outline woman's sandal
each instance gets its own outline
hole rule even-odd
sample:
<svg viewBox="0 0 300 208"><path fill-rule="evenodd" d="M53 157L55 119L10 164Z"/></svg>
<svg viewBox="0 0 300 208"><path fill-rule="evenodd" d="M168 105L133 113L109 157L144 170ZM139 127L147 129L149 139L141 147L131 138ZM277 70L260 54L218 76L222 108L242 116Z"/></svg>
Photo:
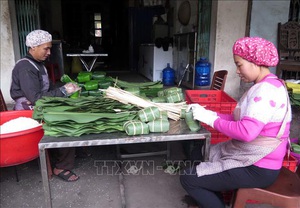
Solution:
<svg viewBox="0 0 300 208"><path fill-rule="evenodd" d="M53 174L62 180L68 182L74 182L78 180L79 178L78 176L78 178L74 180L70 180L71 176L75 176L73 175L77 176L75 173L69 170L65 170L61 171L59 174L55 175L57 174ZM67 174L65 173L70 172Z"/></svg>

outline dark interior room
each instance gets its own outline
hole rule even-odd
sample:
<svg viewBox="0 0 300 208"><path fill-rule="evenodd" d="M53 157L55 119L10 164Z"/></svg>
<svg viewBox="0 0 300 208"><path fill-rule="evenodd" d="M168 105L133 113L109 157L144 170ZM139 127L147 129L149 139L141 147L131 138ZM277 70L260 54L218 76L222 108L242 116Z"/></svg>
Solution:
<svg viewBox="0 0 300 208"><path fill-rule="evenodd" d="M49 4L44 1L40 1L41 26L49 31L53 35L53 39L58 39L62 40L64 54L70 52L81 52L92 45L96 53L106 53L109 55L104 58L104 64L102 64L102 68L121 71L123 70L138 71L139 45L145 43L153 43L152 30L152 22L154 17L165 13L165 5L154 6L150 7L142 7L138 5L135 7L129 7L127 0L112 1L110 0L63 0L61 3L61 15L62 33L52 28L56 21L61 21L54 17L53 7L49 8ZM65 59L65 66L68 67L70 59Z"/></svg>

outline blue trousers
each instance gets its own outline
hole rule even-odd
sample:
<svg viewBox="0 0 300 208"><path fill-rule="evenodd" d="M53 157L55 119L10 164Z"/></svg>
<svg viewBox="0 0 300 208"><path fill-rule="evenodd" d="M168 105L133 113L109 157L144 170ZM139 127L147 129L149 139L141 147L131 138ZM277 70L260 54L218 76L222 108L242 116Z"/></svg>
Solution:
<svg viewBox="0 0 300 208"><path fill-rule="evenodd" d="M180 177L180 181L183 187L192 198L195 199L199 207L204 208L224 208L225 206L221 193L221 191L235 190L239 188L262 188L266 187L270 185L275 181L279 174L280 170L271 170L257 167L252 165L247 167L237 168L214 174L197 177L196 168L194 167L187 169L182 172Z"/></svg>

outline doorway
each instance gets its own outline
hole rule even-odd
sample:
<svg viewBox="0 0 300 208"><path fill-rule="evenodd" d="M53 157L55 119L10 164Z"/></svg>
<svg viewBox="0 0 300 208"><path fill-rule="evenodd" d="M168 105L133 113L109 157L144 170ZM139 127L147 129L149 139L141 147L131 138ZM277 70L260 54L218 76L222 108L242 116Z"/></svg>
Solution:
<svg viewBox="0 0 300 208"><path fill-rule="evenodd" d="M62 15L63 39L66 43L65 47L65 51L72 52L80 52L83 50L87 50L90 45L93 46L95 53L108 53L108 57L104 61L101 66L102 68L110 70L129 70L129 56L128 49L129 51L128 36L128 11L126 7L125 1L118 1L118 5L113 1L107 0L103 1L91 0L78 1L70 0L61 0ZM95 30L98 26L99 35L95 35Z"/></svg>

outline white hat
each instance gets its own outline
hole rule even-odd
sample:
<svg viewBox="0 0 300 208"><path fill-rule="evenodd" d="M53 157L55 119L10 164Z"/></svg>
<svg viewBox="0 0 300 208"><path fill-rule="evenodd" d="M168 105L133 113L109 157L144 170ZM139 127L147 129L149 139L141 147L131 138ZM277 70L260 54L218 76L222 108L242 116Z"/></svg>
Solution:
<svg viewBox="0 0 300 208"><path fill-rule="evenodd" d="M52 35L46 31L42 30L35 30L31 32L26 36L26 46L29 47L34 47L45 43L53 41L52 40Z"/></svg>

